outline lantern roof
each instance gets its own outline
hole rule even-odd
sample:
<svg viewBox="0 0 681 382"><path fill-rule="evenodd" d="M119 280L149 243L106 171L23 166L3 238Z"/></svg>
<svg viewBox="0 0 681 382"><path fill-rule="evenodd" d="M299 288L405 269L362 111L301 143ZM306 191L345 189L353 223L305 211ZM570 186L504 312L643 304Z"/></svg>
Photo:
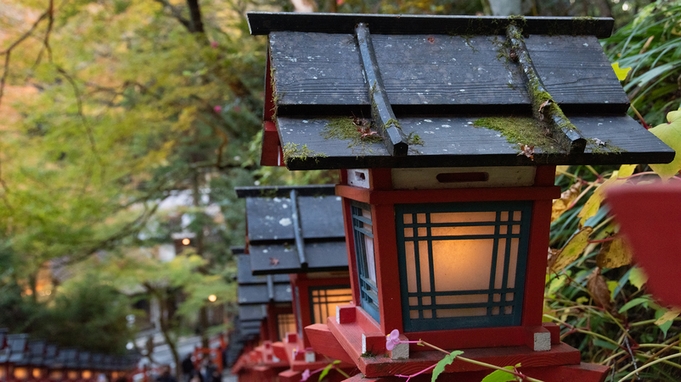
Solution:
<svg viewBox="0 0 681 382"><path fill-rule="evenodd" d="M28 347L29 335L22 333L20 334L8 334L6 339L7 341L7 352L0 357L0 362L6 362L18 364L22 363L28 355Z"/></svg>
<svg viewBox="0 0 681 382"><path fill-rule="evenodd" d="M271 274L282 274L327 271L347 271L348 263L341 200L335 193L335 188L331 185L315 185L317 186L273 187L236 187L237 196L246 200L248 251L250 255L250 269L254 275Z"/></svg>
<svg viewBox="0 0 681 382"><path fill-rule="evenodd" d="M238 302L239 306L256 304L257 305L271 303L288 302L292 302L291 289L289 279L287 275L274 275L254 276L250 270L250 262L249 255L243 254L237 255L238 279Z"/></svg>
<svg viewBox="0 0 681 382"><path fill-rule="evenodd" d="M48 367L52 367L57 365L57 361L59 353L59 348L57 345L48 343L46 344L44 352L43 365Z"/></svg>
<svg viewBox="0 0 681 382"><path fill-rule="evenodd" d="M24 363L37 366L42 366L44 363L45 355L47 344L44 340L29 340L27 347L27 355L24 359Z"/></svg>
<svg viewBox="0 0 681 382"><path fill-rule="evenodd" d="M2 351L7 345L6 339L8 331L8 329L6 328L0 328L0 351Z"/></svg>
<svg viewBox="0 0 681 382"><path fill-rule="evenodd" d="M268 35L269 40L263 161L265 165L277 165L282 160L289 169L449 167L488 166L647 163L664 163L673 160L673 151L626 114L630 104L598 40L610 35L614 20L607 18L509 17L269 13L248 13L248 19L252 35Z"/></svg>

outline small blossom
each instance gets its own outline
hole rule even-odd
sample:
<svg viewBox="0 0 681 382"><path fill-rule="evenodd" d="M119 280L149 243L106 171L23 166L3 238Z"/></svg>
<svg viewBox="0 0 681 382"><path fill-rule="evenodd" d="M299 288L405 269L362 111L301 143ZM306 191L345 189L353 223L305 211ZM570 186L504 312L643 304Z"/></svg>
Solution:
<svg viewBox="0 0 681 382"><path fill-rule="evenodd" d="M222 106L219 105L215 105L213 109L215 113L220 114L222 110Z"/></svg>
<svg viewBox="0 0 681 382"><path fill-rule="evenodd" d="M216 48L218 47L218 42L214 41L211 41L210 44L211 47L215 49Z"/></svg>
<svg viewBox="0 0 681 382"><path fill-rule="evenodd" d="M309 369L307 369L302 373L301 378L301 382L307 381L308 377L309 379L311 374Z"/></svg>
<svg viewBox="0 0 681 382"><path fill-rule="evenodd" d="M400 334L398 330L394 328L386 337L386 349L390 351L394 349L396 345L400 344L401 342L399 338Z"/></svg>

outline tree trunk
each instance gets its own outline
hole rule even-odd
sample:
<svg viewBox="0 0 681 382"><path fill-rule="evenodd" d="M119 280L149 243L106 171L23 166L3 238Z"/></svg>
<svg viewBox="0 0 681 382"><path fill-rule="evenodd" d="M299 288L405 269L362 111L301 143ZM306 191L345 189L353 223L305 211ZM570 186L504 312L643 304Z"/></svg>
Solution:
<svg viewBox="0 0 681 382"><path fill-rule="evenodd" d="M197 0L187 0L187 4L189 9L190 15L191 24L193 33L205 33L205 32L202 20L201 10Z"/></svg>

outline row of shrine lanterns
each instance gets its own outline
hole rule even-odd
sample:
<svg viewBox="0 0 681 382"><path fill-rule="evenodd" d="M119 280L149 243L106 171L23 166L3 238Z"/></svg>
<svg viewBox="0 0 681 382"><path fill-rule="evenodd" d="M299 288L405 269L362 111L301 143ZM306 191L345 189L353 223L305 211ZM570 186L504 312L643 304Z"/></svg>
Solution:
<svg viewBox="0 0 681 382"><path fill-rule="evenodd" d="M94 353L73 348L61 348L42 340L29 339L28 334L8 334L6 329L0 329L0 382L25 381L75 381L84 382L97 381L100 375L105 376L107 381L116 381L127 376L137 365L138 356L130 355L119 356Z"/></svg>
<svg viewBox="0 0 681 382"><path fill-rule="evenodd" d="M522 364L518 369L532 377L548 381L603 381L609 367L581 363L580 351L560 341L560 327L542 321L552 201L560 197L560 188L554 185L556 165L604 165L670 162L676 153L626 114L630 103L597 39L610 36L615 21L610 18L507 18L448 16L263 13L248 13L249 28L253 35L269 35L264 101L262 165L285 166L290 170L340 170L340 181L334 192L341 199L352 303L338 307L335 317L320 324L302 325L311 348L326 357L345 361L360 372L345 380L387 382L432 366L443 355L407 342L418 338L445 350L464 350L469 358L499 366ZM446 370L442 380L478 381L487 370L455 360ZM387 350L385 336L397 328L404 351ZM284 269L286 252L276 256L263 244L271 265ZM266 221L272 230L295 226L293 219ZM303 247L305 237L295 231L296 250ZM250 242L251 265L255 264L257 248ZM358 122L352 115L370 118L372 124ZM551 137L547 143L533 137ZM564 65L567 56L574 65Z"/></svg>

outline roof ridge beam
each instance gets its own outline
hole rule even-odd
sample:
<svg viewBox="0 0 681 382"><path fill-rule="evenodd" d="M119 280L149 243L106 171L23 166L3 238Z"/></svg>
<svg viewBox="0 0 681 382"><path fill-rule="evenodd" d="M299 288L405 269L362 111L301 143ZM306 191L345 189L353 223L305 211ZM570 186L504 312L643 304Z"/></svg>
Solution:
<svg viewBox="0 0 681 382"><path fill-rule="evenodd" d="M511 46L511 52L509 56L518 63L524 73L526 88L531 100L533 117L546 126L548 135L552 136L562 148L572 154L584 153L586 146L586 140L565 115L546 89L533 64L528 50L522 36L522 30L514 24L510 24L507 29L507 38Z"/></svg>
<svg viewBox="0 0 681 382"><path fill-rule="evenodd" d="M372 119L379 133L383 137L383 141L390 155L400 157L407 156L409 146L407 137L403 133L392 108L385 90L380 71L373 46L368 26L363 23L359 23L355 30L366 81L367 81L371 108Z"/></svg>
<svg viewBox="0 0 681 382"><path fill-rule="evenodd" d="M294 188L290 192L290 198L292 209L292 219L293 223L294 235L298 256L299 261L302 268L307 268L307 263L304 247L304 241L302 231L301 219L299 218L300 211L297 198L297 192Z"/></svg>
<svg viewBox="0 0 681 382"><path fill-rule="evenodd" d="M266 281L268 297L268 300L273 301L275 300L274 279L272 275L270 274L269 274L267 275L266 276Z"/></svg>

